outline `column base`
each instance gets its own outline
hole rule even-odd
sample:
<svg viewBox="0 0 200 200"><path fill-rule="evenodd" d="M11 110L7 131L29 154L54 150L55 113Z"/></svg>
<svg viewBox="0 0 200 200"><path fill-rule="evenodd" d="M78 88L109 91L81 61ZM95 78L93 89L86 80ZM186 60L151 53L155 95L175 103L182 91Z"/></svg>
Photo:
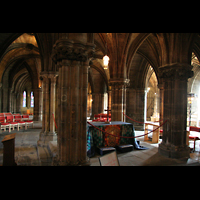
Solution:
<svg viewBox="0 0 200 200"><path fill-rule="evenodd" d="M43 146L47 147L49 142L52 141L57 141L57 135L54 131L53 133L49 132L48 133L46 132L41 132L39 138L38 142L37 140L37 145L43 147Z"/></svg>
<svg viewBox="0 0 200 200"><path fill-rule="evenodd" d="M188 159L190 156L190 149L187 145L181 146L168 145L168 146L162 143L159 146L158 151L160 154L166 157L170 158L181 159L179 158L185 159L183 158Z"/></svg>
<svg viewBox="0 0 200 200"><path fill-rule="evenodd" d="M86 161L79 161L75 163L69 162L65 162L58 160L58 156L56 155L57 156L53 157L52 166L90 166L91 162L90 164L90 160L88 156Z"/></svg>
<svg viewBox="0 0 200 200"><path fill-rule="evenodd" d="M41 123L42 119L42 115L34 115L33 120L36 121L40 121Z"/></svg>

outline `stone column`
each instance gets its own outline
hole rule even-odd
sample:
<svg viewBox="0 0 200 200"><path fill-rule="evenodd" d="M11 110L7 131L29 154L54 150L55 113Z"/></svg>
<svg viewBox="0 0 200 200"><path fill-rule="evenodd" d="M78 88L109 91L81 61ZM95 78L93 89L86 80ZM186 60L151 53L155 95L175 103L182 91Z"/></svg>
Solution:
<svg viewBox="0 0 200 200"><path fill-rule="evenodd" d="M123 92L123 113L127 114L126 113L126 94L127 90L125 85ZM122 120L124 122L126 122L126 117L127 116L123 115Z"/></svg>
<svg viewBox="0 0 200 200"><path fill-rule="evenodd" d="M9 107L8 111L11 112L12 112L12 100L13 102L12 95L13 89L11 88L9 88L9 98L8 96L9 102Z"/></svg>
<svg viewBox="0 0 200 200"><path fill-rule="evenodd" d="M188 158L190 153L190 149L186 144L186 137L187 133L186 129L187 115L187 82L189 78L193 76L192 67L191 65L185 64L176 63L166 66L160 68L160 77L163 78L164 86L164 106L163 121L167 120L167 123L163 127L163 135L162 142L159 146L158 150L160 154L172 158Z"/></svg>
<svg viewBox="0 0 200 200"><path fill-rule="evenodd" d="M125 113L126 111L126 86L129 82L129 80L127 79L110 79L111 93L111 115L112 121L124 121L125 119L123 112Z"/></svg>
<svg viewBox="0 0 200 200"><path fill-rule="evenodd" d="M30 95L31 91L29 87L27 90L26 97L26 104L27 110L30 109L31 105L30 107L31 98Z"/></svg>
<svg viewBox="0 0 200 200"><path fill-rule="evenodd" d="M164 95L164 91L163 93L164 88L163 83L159 83L161 84L158 84L158 88L160 89L160 102L159 100L160 104L160 111L159 109L160 115L160 120L164 121L163 120L163 112L164 106L163 108Z"/></svg>
<svg viewBox="0 0 200 200"><path fill-rule="evenodd" d="M92 113L92 102L93 102L92 98L92 94L88 93L87 106L87 118L91 119Z"/></svg>
<svg viewBox="0 0 200 200"><path fill-rule="evenodd" d="M53 134L54 136L55 132L55 125L53 117L53 113L55 118L55 107L56 91L56 76L57 78L58 74L53 74L55 73L49 75L49 76L51 80L51 86L50 101L50 134Z"/></svg>
<svg viewBox="0 0 200 200"><path fill-rule="evenodd" d="M21 109L22 99L22 92L20 91L17 95L17 102L16 111L17 113L21 113Z"/></svg>
<svg viewBox="0 0 200 200"><path fill-rule="evenodd" d="M143 89L139 89L127 88L128 92L127 93L127 116L128 116L133 119L140 122L144 122L144 118L145 112L144 108L145 98L145 90ZM134 124L134 128L137 130L144 130L144 124L140 123L134 122L131 120L127 118L126 121Z"/></svg>
<svg viewBox="0 0 200 200"><path fill-rule="evenodd" d="M88 51L93 50L94 46L87 43L79 42L67 39L60 39L54 44L52 56L53 60L57 65L59 69L58 83L59 87L58 94L58 131L58 146L57 157L54 161L54 165L84 165L89 163L87 156L87 138L86 134L87 128L87 106L88 84L88 69L89 65L88 58Z"/></svg>
<svg viewBox="0 0 200 200"><path fill-rule="evenodd" d="M8 112L9 106L8 101L9 97L8 99L8 95L10 91L10 88L9 90L8 85L3 85L2 88L2 104L3 104L2 108L2 112Z"/></svg>
<svg viewBox="0 0 200 200"><path fill-rule="evenodd" d="M57 140L57 135L55 132L55 128L54 121L52 115L53 112L55 115L55 94L56 78L58 74L59 73L53 72L41 72L41 75L43 79L42 87L43 93L43 113L42 128L42 132L40 133L40 137L38 143L38 145L42 146L47 145L49 141L53 141Z"/></svg>
<svg viewBox="0 0 200 200"><path fill-rule="evenodd" d="M97 114L103 113L104 111L104 94L98 93L92 93L92 100L93 98L92 107L92 114L91 118L94 119L94 115Z"/></svg>
<svg viewBox="0 0 200 200"><path fill-rule="evenodd" d="M13 113L16 113L16 103L17 99L16 101L17 97L17 93L15 92L14 91L12 95L13 97L13 110L12 108Z"/></svg>
<svg viewBox="0 0 200 200"><path fill-rule="evenodd" d="M42 89L40 88L36 88L38 89L33 89L34 99L34 116L33 120L36 121L42 121L42 104L43 106L42 97Z"/></svg>
<svg viewBox="0 0 200 200"><path fill-rule="evenodd" d="M160 116L159 118L160 114L160 89L158 88L156 88L156 91L154 95L155 95L154 98L154 109L153 107L154 110L153 115L151 117L151 121L155 122L160 120Z"/></svg>
<svg viewBox="0 0 200 200"><path fill-rule="evenodd" d="M45 75L44 73L42 74L41 75L43 79L42 85L43 99L43 114L42 125L42 129L41 136L44 135L46 135L49 131L49 121L50 123L49 116L49 81L47 72Z"/></svg>
<svg viewBox="0 0 200 200"><path fill-rule="evenodd" d="M0 83L0 112L2 112L2 83Z"/></svg>

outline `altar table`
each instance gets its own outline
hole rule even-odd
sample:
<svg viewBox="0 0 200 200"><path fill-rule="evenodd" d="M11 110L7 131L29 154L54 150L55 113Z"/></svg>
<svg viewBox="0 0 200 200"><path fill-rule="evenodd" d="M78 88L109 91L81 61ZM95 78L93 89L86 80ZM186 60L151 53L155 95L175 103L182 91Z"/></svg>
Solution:
<svg viewBox="0 0 200 200"><path fill-rule="evenodd" d="M88 124L87 129L87 156L90 157L94 156L96 148L99 147L109 146L107 139L107 134L106 134L92 126ZM93 125L104 131L108 130L113 128L109 126L117 127L114 129L118 130L119 137L120 136L135 137L135 132L134 127L132 123L130 123L119 121L114 121L109 124L105 124L104 122L89 122ZM120 144L132 144L134 147L134 149L143 150L148 148L139 145L135 138L126 138L116 137L116 142ZM116 134L117 133L113 134L116 135Z"/></svg>

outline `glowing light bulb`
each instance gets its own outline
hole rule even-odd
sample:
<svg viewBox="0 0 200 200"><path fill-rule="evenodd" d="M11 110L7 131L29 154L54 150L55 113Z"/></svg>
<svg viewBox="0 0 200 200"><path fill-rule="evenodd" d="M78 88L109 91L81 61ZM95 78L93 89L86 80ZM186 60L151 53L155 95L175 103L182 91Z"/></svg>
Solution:
<svg viewBox="0 0 200 200"><path fill-rule="evenodd" d="M108 69L109 60L110 60L108 56L106 55L103 57L104 69Z"/></svg>

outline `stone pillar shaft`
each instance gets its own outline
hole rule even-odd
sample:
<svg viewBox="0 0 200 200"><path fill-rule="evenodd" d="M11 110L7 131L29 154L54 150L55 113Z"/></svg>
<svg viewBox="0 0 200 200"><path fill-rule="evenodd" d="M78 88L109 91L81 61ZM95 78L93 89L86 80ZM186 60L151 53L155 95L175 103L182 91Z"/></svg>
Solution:
<svg viewBox="0 0 200 200"><path fill-rule="evenodd" d="M189 148L186 144L186 136L187 108L187 79L193 76L193 72L191 71L192 67L189 65L176 63L176 64L171 65L160 68L161 72L161 78L163 78L164 86L164 106L163 121L167 120L167 123L163 127L163 135L162 142L159 146L159 152L164 155L171 158L178 158L189 157Z"/></svg>
<svg viewBox="0 0 200 200"><path fill-rule="evenodd" d="M58 90L58 142L57 161L55 158L55 165L82 165L88 163L87 152L87 106L88 84L88 68L89 66L87 50L88 49L87 45L86 45L81 42L75 44L73 40L65 39L59 39L54 46L52 57L54 61L59 69L58 84L59 89Z"/></svg>
<svg viewBox="0 0 200 200"><path fill-rule="evenodd" d="M54 72L42 72L41 75L43 78L42 86L43 102L43 113L42 128L42 132L40 133L40 137L39 141L41 141L37 144L45 145L50 141L52 141L56 139L55 127L53 118L52 113L56 114L55 113L55 92L56 82L56 78L58 74Z"/></svg>
<svg viewBox="0 0 200 200"><path fill-rule="evenodd" d="M48 75L43 75L43 86L42 84L43 90L43 115L42 128L42 132L45 134L49 132L49 121L50 123L49 116L49 100L50 102L49 93L49 82Z"/></svg>
<svg viewBox="0 0 200 200"><path fill-rule="evenodd" d="M164 121L163 120L163 112L164 106L163 108L164 95L163 88L164 90L163 85L162 83L158 85L158 86L160 90L160 120Z"/></svg>
<svg viewBox="0 0 200 200"><path fill-rule="evenodd" d="M86 125L87 117L86 119L87 107L87 66L80 65L80 61L63 61L61 65L63 65L59 69L59 83L60 93L57 95L61 98L58 98L59 109L58 134L58 141L59 147L58 156L61 163L59 164L70 165L77 165L82 162L86 162Z"/></svg>
<svg viewBox="0 0 200 200"><path fill-rule="evenodd" d="M50 101L50 133L53 134L55 133L55 125L53 117L53 114L55 118L55 107L56 91L56 80L57 74L52 74L49 76L51 80L51 86Z"/></svg>
<svg viewBox="0 0 200 200"><path fill-rule="evenodd" d="M98 93L92 93L92 100L93 98L92 107L92 119L93 119L95 114L99 114L104 112L104 94Z"/></svg>
<svg viewBox="0 0 200 200"><path fill-rule="evenodd" d="M42 98L42 89L40 88L36 88L38 89L33 89L34 97L34 116L33 120L36 121L41 121L42 119L42 103L43 105Z"/></svg>
<svg viewBox="0 0 200 200"><path fill-rule="evenodd" d="M133 119L140 122L144 122L144 101L145 93L144 89L139 89L127 88L127 116L128 116ZM135 129L140 130L144 130L144 125L140 123L134 122L134 126ZM127 122L133 123L130 119L126 119Z"/></svg>
<svg viewBox="0 0 200 200"><path fill-rule="evenodd" d="M111 79L110 81L111 89L111 117L112 121L124 121L126 120L124 114L123 116L123 112L126 113L126 86L128 83L129 82L128 79L118 80L117 79L115 80Z"/></svg>

